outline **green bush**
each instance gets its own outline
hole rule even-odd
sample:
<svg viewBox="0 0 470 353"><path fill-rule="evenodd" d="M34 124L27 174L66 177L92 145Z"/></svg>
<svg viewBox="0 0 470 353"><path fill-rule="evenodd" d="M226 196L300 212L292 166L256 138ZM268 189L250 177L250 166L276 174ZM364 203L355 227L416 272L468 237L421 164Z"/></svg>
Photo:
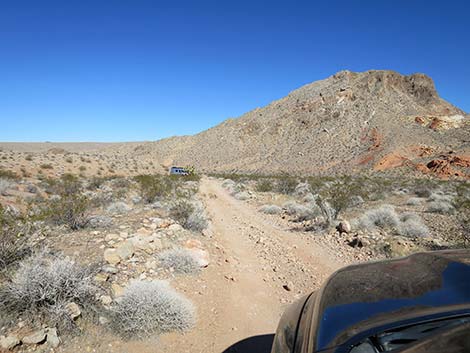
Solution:
<svg viewBox="0 0 470 353"><path fill-rule="evenodd" d="M296 187L298 183L298 182L295 178L288 176L281 176L278 180L277 182L276 189L277 192L288 195L294 193Z"/></svg>
<svg viewBox="0 0 470 353"><path fill-rule="evenodd" d="M255 190L259 192L269 192L273 191L274 187L272 181L268 179L260 179L262 180L258 180L255 187Z"/></svg>
<svg viewBox="0 0 470 353"><path fill-rule="evenodd" d="M174 178L166 176L154 175L139 175L134 178L139 184L142 198L147 202L150 203L154 202L156 198L165 197L171 194L171 192L175 189L177 180Z"/></svg>

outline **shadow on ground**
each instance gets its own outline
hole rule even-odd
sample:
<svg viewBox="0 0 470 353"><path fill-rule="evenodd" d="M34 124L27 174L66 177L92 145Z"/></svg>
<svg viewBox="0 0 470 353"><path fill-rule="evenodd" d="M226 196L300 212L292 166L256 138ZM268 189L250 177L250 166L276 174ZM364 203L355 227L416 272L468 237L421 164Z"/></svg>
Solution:
<svg viewBox="0 0 470 353"><path fill-rule="evenodd" d="M274 334L267 334L265 335L260 335L247 338L240 341L234 344L223 351L223 353L270 353L272 344L274 338Z"/></svg>

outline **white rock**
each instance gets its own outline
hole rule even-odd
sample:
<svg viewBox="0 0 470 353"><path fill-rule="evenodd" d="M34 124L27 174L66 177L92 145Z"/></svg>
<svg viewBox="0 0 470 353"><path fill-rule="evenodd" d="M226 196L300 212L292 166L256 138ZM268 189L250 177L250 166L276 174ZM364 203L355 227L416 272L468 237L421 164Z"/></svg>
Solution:
<svg viewBox="0 0 470 353"><path fill-rule="evenodd" d="M104 252L104 258L109 264L113 265L117 265L121 260L120 256L119 255L116 250L117 249L106 249Z"/></svg>
<svg viewBox="0 0 470 353"><path fill-rule="evenodd" d="M175 223L175 224L170 225L168 228L169 230L174 231L179 231L183 230L183 227L180 225Z"/></svg>
<svg viewBox="0 0 470 353"><path fill-rule="evenodd" d="M25 344L38 344L46 340L46 331L45 329L41 329L36 331L35 331L23 337L21 341Z"/></svg>
<svg viewBox="0 0 470 353"><path fill-rule="evenodd" d="M119 257L121 260L125 260L129 258L134 254L135 248L132 242L128 240L118 245L116 249L116 253Z"/></svg>
<svg viewBox="0 0 470 353"><path fill-rule="evenodd" d="M12 335L8 336L0 336L0 347L7 350L10 350L19 345L21 341L16 336Z"/></svg>
<svg viewBox="0 0 470 353"><path fill-rule="evenodd" d="M47 344L52 347L55 348L59 346L61 342L61 341L57 333L57 329L55 328L48 328L47 331Z"/></svg>
<svg viewBox="0 0 470 353"><path fill-rule="evenodd" d="M100 298L100 302L101 301L103 305L110 305L112 302L112 298L110 296L106 295L102 295Z"/></svg>
<svg viewBox="0 0 470 353"><path fill-rule="evenodd" d="M191 249L187 249L197 261L200 267L206 267L209 265L210 261L209 253L206 251L201 249L195 248L189 248Z"/></svg>
<svg viewBox="0 0 470 353"><path fill-rule="evenodd" d="M76 303L72 302L70 303L68 303L65 307L69 315L73 320L81 315L81 311L79 306Z"/></svg>

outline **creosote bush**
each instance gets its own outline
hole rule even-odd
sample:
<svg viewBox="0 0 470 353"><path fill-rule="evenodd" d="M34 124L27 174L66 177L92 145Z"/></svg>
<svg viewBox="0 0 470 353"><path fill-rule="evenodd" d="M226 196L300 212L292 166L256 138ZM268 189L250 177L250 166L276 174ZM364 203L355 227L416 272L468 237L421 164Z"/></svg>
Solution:
<svg viewBox="0 0 470 353"><path fill-rule="evenodd" d="M139 175L134 178L139 184L142 198L148 203L154 202L157 198L161 198L170 195L177 185L178 181L177 179L170 176L154 175Z"/></svg>
<svg viewBox="0 0 470 353"><path fill-rule="evenodd" d="M160 253L158 257L162 266L167 269L173 269L177 273L188 274L192 274L197 273L200 269L199 263L189 251L185 249L169 249L171 250L166 250Z"/></svg>
<svg viewBox="0 0 470 353"><path fill-rule="evenodd" d="M276 191L280 193L288 195L294 193L297 185L298 185L297 179L289 176L280 176L278 180L276 186Z"/></svg>
<svg viewBox="0 0 470 353"><path fill-rule="evenodd" d="M65 195L60 198L49 201L46 206L42 211L40 218L51 221L53 224L60 225L66 225L73 230L77 230L86 227L89 221L90 215L91 202L86 196L78 194L71 194L69 195Z"/></svg>
<svg viewBox="0 0 470 353"><path fill-rule="evenodd" d="M183 332L192 328L195 324L196 320L195 309L193 305L190 301L170 287L168 283L163 281L153 281L149 282L139 281L134 281L128 286L123 294L112 308L110 312L110 326L115 332L125 338L146 338L152 335L175 331Z"/></svg>
<svg viewBox="0 0 470 353"><path fill-rule="evenodd" d="M14 318L20 317L36 325L46 324L51 327L58 326L60 330L67 331L75 328L75 323L71 318L67 309L67 305L73 302L81 308L91 309L96 303L95 297L100 292L94 281L95 270L90 267L83 267L69 259L59 254L54 255L43 250L22 261L17 270L0 290L0 310L4 315Z"/></svg>
<svg viewBox="0 0 470 353"><path fill-rule="evenodd" d="M255 189L258 192L269 192L273 191L274 187L272 181L268 179L260 179L262 180L258 180L256 184Z"/></svg>

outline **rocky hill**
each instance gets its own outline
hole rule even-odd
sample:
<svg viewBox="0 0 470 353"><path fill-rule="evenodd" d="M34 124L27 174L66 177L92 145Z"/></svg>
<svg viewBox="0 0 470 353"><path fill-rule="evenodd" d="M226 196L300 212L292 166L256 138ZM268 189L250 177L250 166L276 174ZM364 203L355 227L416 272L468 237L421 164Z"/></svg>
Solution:
<svg viewBox="0 0 470 353"><path fill-rule="evenodd" d="M360 73L342 71L326 79L309 84L262 108L255 109L236 119L229 119L214 127L193 136L173 137L153 142L141 142L106 144L82 143L29 143L22 144L0 143L1 167L19 170L23 168L41 170L41 164L58 165L50 173L77 172L93 174L98 170L104 175L111 173L133 174L165 171L171 165L194 165L198 171L273 174L287 173L296 174L346 174L374 170L379 172L394 173L431 174L446 178L451 176L470 177L470 116L439 97L432 79L423 74L405 76L393 71L369 71ZM84 166L76 163L68 163L72 157L76 160L89 162ZM35 152L39 155L31 161L28 152ZM19 157L10 153L19 153Z"/></svg>
<svg viewBox="0 0 470 353"><path fill-rule="evenodd" d="M447 160L451 165L444 173L453 173L456 167L459 173L467 173L460 169L470 167L470 161L465 154L469 146L469 117L461 110L440 98L431 78L421 73L405 76L393 71L369 71L361 73L342 71L326 79L309 84L262 108L257 108L236 119L229 119L217 126L193 136L174 137L141 145L135 152L142 156L152 156L164 166L174 165L194 165L201 170L214 172L279 173L285 172L307 174L334 173L349 173L368 169L383 170L400 167L426 172L434 172L427 164L435 158ZM465 162L450 163L457 152Z"/></svg>

